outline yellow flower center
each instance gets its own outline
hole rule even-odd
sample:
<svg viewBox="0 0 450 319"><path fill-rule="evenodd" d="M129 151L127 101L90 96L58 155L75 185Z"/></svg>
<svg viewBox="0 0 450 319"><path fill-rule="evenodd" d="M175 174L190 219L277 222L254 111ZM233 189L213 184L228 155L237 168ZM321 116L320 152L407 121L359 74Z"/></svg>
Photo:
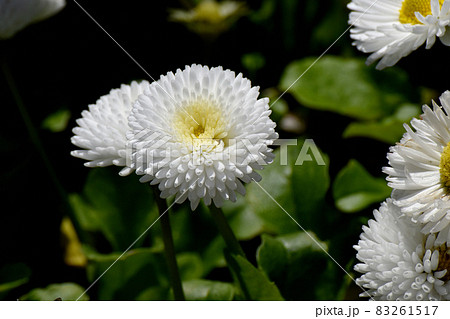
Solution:
<svg viewBox="0 0 450 319"><path fill-rule="evenodd" d="M449 189L450 187L450 141L444 149L441 155L440 166L440 178L441 182L445 188Z"/></svg>
<svg viewBox="0 0 450 319"><path fill-rule="evenodd" d="M227 137L226 125L221 111L217 106L209 102L201 100L182 108L174 115L173 124L176 136L180 142L184 144L189 148L196 150L210 151L217 146Z"/></svg>
<svg viewBox="0 0 450 319"><path fill-rule="evenodd" d="M405 24L422 24L415 16L415 12L419 12L425 17L431 14L431 9L430 0L404 0L401 6L399 19L400 23ZM441 8L444 0L439 0Z"/></svg>

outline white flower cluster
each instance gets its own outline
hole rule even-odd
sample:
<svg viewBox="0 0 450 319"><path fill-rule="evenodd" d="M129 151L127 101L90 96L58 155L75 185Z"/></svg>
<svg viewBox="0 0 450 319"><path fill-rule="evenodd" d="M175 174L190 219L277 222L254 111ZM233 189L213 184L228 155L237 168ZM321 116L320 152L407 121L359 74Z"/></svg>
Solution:
<svg viewBox="0 0 450 319"><path fill-rule="evenodd" d="M424 105L422 119L412 119L411 126L405 125L406 132L400 142L391 148L388 154L389 166L382 170L387 174L388 185L394 189L391 196L374 214L376 219L369 221L369 227L364 227L364 231L358 244L355 248L358 252L357 257L361 262L354 269L364 274L356 281L366 291L361 295L380 300L450 300L450 116L450 92L446 92L440 97L441 107L433 101L433 108ZM349 18L353 43L360 51L371 54L366 61L368 65L380 59L376 69L390 67L425 43L427 49L431 48L438 37L444 45L450 46L450 0L353 0L347 5L351 12Z"/></svg>
<svg viewBox="0 0 450 319"><path fill-rule="evenodd" d="M236 193L245 194L243 183L261 180L256 171L273 161L274 156L270 147L279 136L275 131L275 123L269 118L270 112L267 98L258 99L259 87L252 87L249 80L221 67L211 68L193 64L175 73L170 72L153 83L144 82L125 85L100 98L95 105L90 105L88 110L83 112L73 131L72 143L83 149L71 152L73 156L88 160L85 165L89 167L100 167L112 165L124 166L119 175L127 175L134 171L141 176L141 182L148 182L159 187L163 198L175 195L176 202L181 203L189 199L193 211L202 198L207 206L213 202L219 208L225 200L236 201Z"/></svg>
<svg viewBox="0 0 450 319"><path fill-rule="evenodd" d="M449 268L450 258L446 247L436 245L434 235L425 235L401 213L400 209L393 204L392 200L388 199L379 209L374 211L375 220L369 220L369 227L364 227L359 244L353 247L358 251L357 257L362 263L356 265L355 270L364 274L356 282L366 290L361 296L368 297L378 300L450 300L450 294Z"/></svg>
<svg viewBox="0 0 450 319"><path fill-rule="evenodd" d="M408 55L426 42L426 48L430 49L435 42L437 36L445 46L450 46L450 32L447 32L450 24L450 0L352 0L348 7L351 11L348 23L352 26L351 33L351 38L355 40L353 44L362 52L371 54L367 60L368 65L381 58L376 69L381 69L393 66L402 58Z"/></svg>
<svg viewBox="0 0 450 319"><path fill-rule="evenodd" d="M423 106L423 113L420 119L412 119L411 127L405 124L406 132L400 142L391 148L388 154L389 166L382 169L387 175L388 185L393 188L392 197L382 204L380 210L374 212L375 220L369 221L369 227L364 227L359 243L355 248L358 252L357 257L362 263L356 265L355 270L364 274L356 282L367 291L361 295L380 300L450 300L450 153L450 91L446 91L440 98L441 106L433 101L433 107Z"/></svg>

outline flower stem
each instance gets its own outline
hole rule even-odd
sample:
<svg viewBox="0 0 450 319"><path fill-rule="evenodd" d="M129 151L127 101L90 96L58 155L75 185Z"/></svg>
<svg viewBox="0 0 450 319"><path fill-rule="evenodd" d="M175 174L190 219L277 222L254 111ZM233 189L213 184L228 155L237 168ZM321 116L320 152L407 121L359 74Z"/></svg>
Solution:
<svg viewBox="0 0 450 319"><path fill-rule="evenodd" d="M164 250L167 264L169 272L170 281L173 291L174 295L174 299L178 301L184 301L185 299L176 259L174 246L167 203L165 199L160 198L158 190L154 186L154 196L159 210L162 233L164 245Z"/></svg>
<svg viewBox="0 0 450 319"><path fill-rule="evenodd" d="M85 234L76 218L68 199L68 195L61 184L42 144L38 133L25 106L13 77L6 61L6 54L0 54L0 67L5 78L12 95L26 128L31 141L36 149L49 175L50 179L53 183L55 188L61 199L65 209L73 224L81 241L85 241Z"/></svg>
<svg viewBox="0 0 450 319"><path fill-rule="evenodd" d="M225 217L221 208L215 207L213 203L210 207L211 214L216 224L221 235L225 241L226 244L231 253L245 257L245 254L237 239L234 234Z"/></svg>

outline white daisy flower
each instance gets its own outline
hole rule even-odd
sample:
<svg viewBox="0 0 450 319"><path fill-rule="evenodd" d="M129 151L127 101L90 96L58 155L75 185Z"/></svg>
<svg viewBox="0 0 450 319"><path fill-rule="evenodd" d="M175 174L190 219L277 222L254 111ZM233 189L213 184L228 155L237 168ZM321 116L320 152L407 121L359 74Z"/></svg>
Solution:
<svg viewBox="0 0 450 319"><path fill-rule="evenodd" d="M241 182L249 183L253 180L260 181L260 176L254 171L273 161L274 155L269 147L278 136L274 129L276 125L269 117L270 112L267 98L258 99L259 87L251 87L251 82L240 74L236 76L234 72L217 67L211 68L194 64L174 73L170 72L149 86L134 105L128 121L132 130L129 135L130 145L133 156L132 164L138 174L146 174L141 178L141 182L150 182L154 185L158 183L163 199L176 194L176 202L181 203L188 198L194 211L202 197L207 206L213 202L219 208L225 200L236 201L236 192L245 195L245 188Z"/></svg>
<svg viewBox="0 0 450 319"><path fill-rule="evenodd" d="M357 284L367 290L359 296L364 297L370 297L376 300L450 300L450 249L445 245L436 245L435 235L425 235L421 233L419 228L404 216L402 217L399 208L394 205L389 198L379 209L374 211L375 220L369 220L368 227L364 226L358 245L354 246L357 251L357 259L362 262L355 266L355 270L364 274L357 280Z"/></svg>
<svg viewBox="0 0 450 319"><path fill-rule="evenodd" d="M125 166L119 174L123 176L130 174L133 170L128 165L126 144L127 144L126 134L129 129L128 122L128 117L131 112L132 105L140 94L149 86L149 82L143 80L141 83L133 82L129 85L123 85L118 89L111 90L109 94L101 97L95 104L89 106L89 110L82 111L82 117L76 121L78 126L73 129L74 136L70 140L75 145L84 149L72 151L70 155L87 160L84 166L91 167L103 167L111 165L121 166Z"/></svg>
<svg viewBox="0 0 450 319"><path fill-rule="evenodd" d="M431 48L435 42L436 36L440 38L442 43L448 46L450 45L450 34L446 31L450 22L450 0L354 0L347 6L351 11L348 23L354 26L351 30L351 38L355 40L353 44L361 51L367 53L372 53L367 60L368 65L381 58L376 69L381 69L392 66L398 62L401 58L406 56L426 42L426 49Z"/></svg>
<svg viewBox="0 0 450 319"><path fill-rule="evenodd" d="M0 39L6 39L11 37L16 33L30 24L43 20L59 12L66 4L65 0L0 0Z"/></svg>
<svg viewBox="0 0 450 319"><path fill-rule="evenodd" d="M450 243L450 143L450 91L446 91L440 98L442 108L433 101L433 109L425 105L423 107L423 114L420 119L413 119L410 124L415 130L405 124L406 132L398 145L391 147L388 157L390 167L386 167L382 170L387 174L388 185L393 188L392 197L403 213L411 217L412 221L423 225L422 232L426 234L431 233L438 233L437 244Z"/></svg>

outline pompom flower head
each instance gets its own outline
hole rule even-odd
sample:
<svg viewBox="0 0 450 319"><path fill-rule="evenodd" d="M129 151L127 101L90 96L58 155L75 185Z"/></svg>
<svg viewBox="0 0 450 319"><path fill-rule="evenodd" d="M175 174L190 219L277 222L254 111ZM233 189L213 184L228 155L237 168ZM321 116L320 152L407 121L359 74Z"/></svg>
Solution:
<svg viewBox="0 0 450 319"><path fill-rule="evenodd" d="M405 124L407 132L396 146L391 147L388 157L390 167L386 167L382 170L387 174L388 185L393 188L392 197L403 213L411 217L412 221L421 224L423 234L437 233L437 244L450 243L450 134L450 92L446 91L440 98L442 107L433 101L433 108L424 105L421 119L412 119L411 124L412 128Z"/></svg>
<svg viewBox="0 0 450 319"><path fill-rule="evenodd" d="M351 30L351 38L355 40L353 44L361 51L367 53L372 53L367 60L368 65L381 58L376 69L381 69L392 66L398 62L401 58L406 56L426 42L426 49L431 48L438 36L443 44L450 45L450 34L446 31L450 22L450 0L377 0L354 0L347 6L351 10L349 24L354 26Z"/></svg>
<svg viewBox="0 0 450 319"><path fill-rule="evenodd" d="M189 198L192 210L196 208L201 198L208 206L213 201L219 208L225 200L236 201L236 193L245 194L245 189L242 182L248 183L254 180L259 181L260 177L255 170L272 161L274 157L270 146L278 136L275 130L275 124L269 117L270 112L267 98L258 99L259 87L252 87L249 80L221 67L211 68L193 64L175 73L170 72L148 87L134 105L129 120L131 131L128 135L132 158L132 165L137 174L143 174L141 181L159 185L163 199L176 194L176 202L181 203Z"/></svg>
<svg viewBox="0 0 450 319"><path fill-rule="evenodd" d="M400 209L393 204L390 198L379 209L374 211L374 220L369 220L369 227L364 226L358 245L354 246L357 251L357 259L362 262L355 266L355 270L364 274L357 280L357 284L367 290L360 295L364 297L370 297L376 300L450 300L450 251L446 245L437 245L435 241L435 235L426 235L422 234L419 227L413 223L406 216L402 216Z"/></svg>
<svg viewBox="0 0 450 319"><path fill-rule="evenodd" d="M6 39L11 37L19 31L30 24L43 20L59 12L66 4L65 0L0 0L0 39Z"/></svg>
<svg viewBox="0 0 450 319"><path fill-rule="evenodd" d="M132 105L136 100L139 94L143 93L144 89L149 86L149 82L143 80L141 83L133 82L129 85L123 85L118 89L113 89L108 95L102 96L94 105L89 105L89 110L82 111L82 118L77 120L78 126L73 129L74 135L70 142L83 149L70 152L73 156L87 160L84 166L91 167L103 167L111 165L125 166L119 174L123 176L130 174L133 170L128 166L129 162L127 158L129 155L126 148L127 144L126 134L129 129L128 122L128 117L131 112Z"/></svg>

